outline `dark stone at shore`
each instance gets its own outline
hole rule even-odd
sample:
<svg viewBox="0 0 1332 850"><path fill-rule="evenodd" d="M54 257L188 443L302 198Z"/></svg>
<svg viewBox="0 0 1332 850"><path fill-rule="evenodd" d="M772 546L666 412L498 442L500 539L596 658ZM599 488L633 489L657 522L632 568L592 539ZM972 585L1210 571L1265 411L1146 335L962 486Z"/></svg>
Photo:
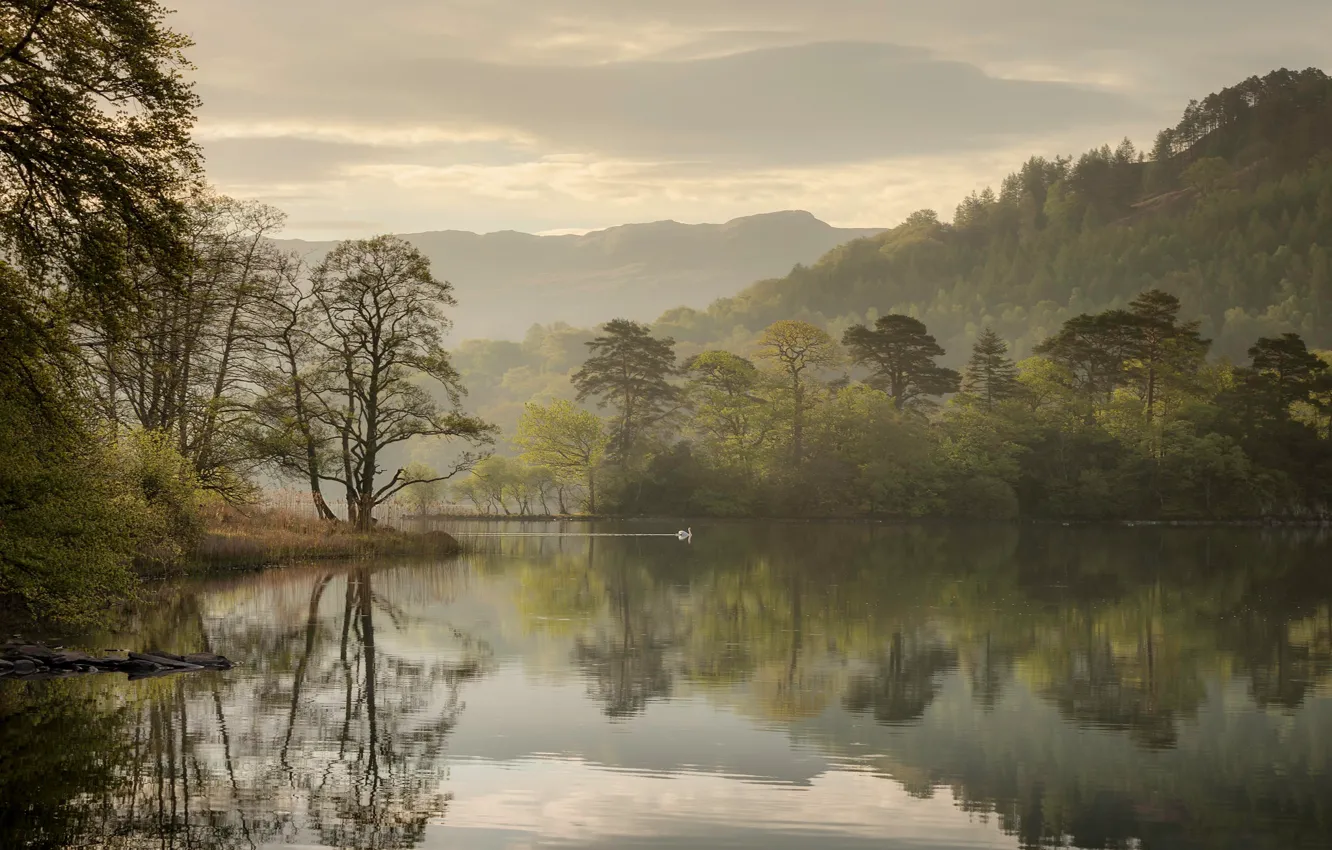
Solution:
<svg viewBox="0 0 1332 850"><path fill-rule="evenodd" d="M50 660L51 666L60 667L73 667L92 662L93 658L89 655L83 652L67 650L54 654Z"/></svg>
<svg viewBox="0 0 1332 850"><path fill-rule="evenodd" d="M140 658L131 660L121 663L118 667L118 671L129 673L147 673L156 672L162 669L161 666L153 662Z"/></svg>
<svg viewBox="0 0 1332 850"><path fill-rule="evenodd" d="M234 665L225 657L211 653L200 653L184 656L158 650L142 653L130 652L127 658L108 657L97 658L83 652L74 650L55 650L41 645L12 642L0 646L0 677L9 678L39 679L55 678L99 672L125 672L133 679L156 675L206 670L228 670Z"/></svg>
<svg viewBox="0 0 1332 850"><path fill-rule="evenodd" d="M231 661L222 656L211 653L193 653L182 657L182 660L188 663L209 669L224 670L230 669L234 666Z"/></svg>
<svg viewBox="0 0 1332 850"><path fill-rule="evenodd" d="M37 645L22 645L16 648L18 654L31 659L40 659L47 660L56 658L56 653L52 650L46 647Z"/></svg>

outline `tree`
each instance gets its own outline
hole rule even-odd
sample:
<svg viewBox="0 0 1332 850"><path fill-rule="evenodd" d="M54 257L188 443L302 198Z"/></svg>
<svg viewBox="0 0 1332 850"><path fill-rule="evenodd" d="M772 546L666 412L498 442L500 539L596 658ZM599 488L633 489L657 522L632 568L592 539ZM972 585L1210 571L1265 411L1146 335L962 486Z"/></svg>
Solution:
<svg viewBox="0 0 1332 850"><path fill-rule="evenodd" d="M1088 398L1108 400L1125 381L1125 363L1136 354L1138 342L1138 323L1132 314L1122 310L1110 310L1095 315L1083 314L1067 320L1057 334L1036 346L1035 353L1047 358L1068 371L1076 389Z"/></svg>
<svg viewBox="0 0 1332 850"><path fill-rule="evenodd" d="M1179 298L1160 290L1150 290L1141 294L1130 303L1129 313L1136 323L1132 358L1127 365L1130 376L1138 377L1146 414L1149 421L1155 417L1160 385L1164 381L1169 388L1179 389L1193 384L1211 343L1199 334L1200 323L1196 321L1182 323L1178 322Z"/></svg>
<svg viewBox="0 0 1332 850"><path fill-rule="evenodd" d="M314 294L304 283L302 262L289 255L276 257L269 282L257 308L255 340L263 351L253 372L257 392L251 412L250 427L246 437L255 456L265 459L281 472L299 477L307 484L316 513L321 519L336 520L321 491L322 474L334 462L332 430L318 419L319 394L337 377L320 368L322 347L313 332L320 326Z"/></svg>
<svg viewBox="0 0 1332 850"><path fill-rule="evenodd" d="M992 410L995 405L1013 397L1018 391L1016 363L1008 356L1008 345L991 328L986 327L976 341L962 381L962 392L979 400L987 410Z"/></svg>
<svg viewBox="0 0 1332 850"><path fill-rule="evenodd" d="M676 408L680 392L667 380L677 374L673 338L655 339L645 325L623 319L616 319L602 326L603 334L586 343L592 354L572 379L579 403L595 396L599 407L612 406L617 412L617 421L613 432L612 453L627 468L644 433Z"/></svg>
<svg viewBox="0 0 1332 850"><path fill-rule="evenodd" d="M232 499L247 493L244 475L252 461L242 434L249 427L258 362L263 348L259 325L281 257L269 241L286 219L279 211L265 205L199 192L193 195L184 216L184 260L167 271L152 263L132 263L129 270L139 297L113 313L93 313L79 330L78 339L86 355L101 415L118 426L132 426L169 435L177 452L189 459L204 486Z"/></svg>
<svg viewBox="0 0 1332 850"><path fill-rule="evenodd" d="M523 459L534 466L551 469L562 481L574 481L586 486L588 497L588 513L596 514L597 471L603 462L611 440L602 419L587 411L581 410L567 400L558 400L545 406L530 402L525 406L514 441L522 450Z"/></svg>
<svg viewBox="0 0 1332 850"><path fill-rule="evenodd" d="M938 365L933 361L946 353L921 321L905 315L891 314L877 319L872 330L864 325L857 325L848 329L843 336L843 344L849 349L853 362L871 369L870 385L887 392L899 410L905 409L920 397L935 396L957 391L961 379L956 371Z"/></svg>
<svg viewBox="0 0 1332 850"><path fill-rule="evenodd" d="M1297 402L1306 402L1320 389L1330 366L1315 354L1309 351L1303 339L1296 333L1287 333L1275 338L1260 338L1249 350L1252 365L1241 373L1241 378L1264 400L1266 413L1276 419L1287 419L1290 414L1290 406Z"/></svg>
<svg viewBox="0 0 1332 850"><path fill-rule="evenodd" d="M777 371L783 375L791 391L793 405L792 420L792 453L794 462L797 466L804 461L804 422L808 406L806 396L808 379L806 372L832 367L840 362L840 353L834 340L826 331L807 322L796 320L783 320L774 323L766 328L759 340L757 356L772 363Z"/></svg>
<svg viewBox="0 0 1332 850"><path fill-rule="evenodd" d="M197 99L183 72L189 67L182 53L192 42L164 26L167 10L155 0L17 0L5 4L0 32L0 230L8 249L28 267L47 268L55 257L79 267L101 236L157 253L170 253L176 248L180 187L198 172L198 154L190 136ZM74 277L81 287L105 291L116 276L84 275Z"/></svg>
<svg viewBox="0 0 1332 850"><path fill-rule="evenodd" d="M149 499L119 466L99 424L89 415L80 359L70 344L72 320L112 316L137 295L126 273L127 256L153 256L165 269L180 255L180 200L184 186L198 174L197 151L190 137L196 100L183 74L186 39L163 26L165 10L153 0L15 0L0 9L0 256L0 446L0 594L21 596L35 614L86 620L133 586L132 560L141 539Z"/></svg>
<svg viewBox="0 0 1332 850"><path fill-rule="evenodd" d="M705 351L689 360L684 369L691 376L688 391L694 409L693 426L701 435L708 450L723 467L739 468L752 478L757 454L770 439L772 431L771 407L768 400L757 394L762 382L762 374L749 360L726 351Z"/></svg>
<svg viewBox="0 0 1332 850"><path fill-rule="evenodd" d="M320 408L319 418L335 433L341 450L341 470L320 473L322 479L340 483L346 490L349 521L363 531L372 528L374 508L408 485L400 469L382 486L378 481L385 450L416 437L458 439L473 447L493 443L493 427L461 411L463 386L441 343L450 324L442 309L455 304L450 284L434 278L428 260L410 243L389 235L371 239L342 242L313 270L312 285L323 326L315 332L324 349L324 370L338 380L315 392ZM443 481L471 468L479 458L471 451L464 451L448 470L430 480ZM443 408L420 383L425 377L436 382L449 402Z"/></svg>
<svg viewBox="0 0 1332 850"><path fill-rule="evenodd" d="M442 482L433 468L423 463L411 463L402 470L401 479L407 483L401 491L402 497L409 508L419 515L424 516L431 507L437 504L442 493Z"/></svg>

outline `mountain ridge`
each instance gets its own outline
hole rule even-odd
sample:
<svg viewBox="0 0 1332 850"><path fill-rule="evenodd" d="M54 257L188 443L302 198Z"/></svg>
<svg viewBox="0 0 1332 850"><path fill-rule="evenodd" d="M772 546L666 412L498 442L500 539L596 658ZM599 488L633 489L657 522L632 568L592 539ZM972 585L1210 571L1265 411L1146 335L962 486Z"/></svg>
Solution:
<svg viewBox="0 0 1332 850"><path fill-rule="evenodd" d="M684 223L672 220L622 224L582 234L541 235L508 230L485 233L451 230L399 234L429 256L437 276L455 284L459 305L455 310L455 340L470 338L519 339L532 324L570 323L588 326L619 317L649 321L671 308L732 295L755 281L786 274L794 266L813 262L840 244L884 232L885 228L837 228L802 210L783 210L740 217L719 223ZM274 243L316 262L337 242L278 238Z"/></svg>

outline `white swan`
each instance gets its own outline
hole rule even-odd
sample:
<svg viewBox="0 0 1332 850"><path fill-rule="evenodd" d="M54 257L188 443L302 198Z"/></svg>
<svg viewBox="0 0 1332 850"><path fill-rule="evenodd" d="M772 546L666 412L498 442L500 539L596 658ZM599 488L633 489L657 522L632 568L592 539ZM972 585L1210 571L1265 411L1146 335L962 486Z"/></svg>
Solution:
<svg viewBox="0 0 1332 850"><path fill-rule="evenodd" d="M677 532L677 538L681 540L688 540L692 538L692 527L686 530L682 530Z"/></svg>

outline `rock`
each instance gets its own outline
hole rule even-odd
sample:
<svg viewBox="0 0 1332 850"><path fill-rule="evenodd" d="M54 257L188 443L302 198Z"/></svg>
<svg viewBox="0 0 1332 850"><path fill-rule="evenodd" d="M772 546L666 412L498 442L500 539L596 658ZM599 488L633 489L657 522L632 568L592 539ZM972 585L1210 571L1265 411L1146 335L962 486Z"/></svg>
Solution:
<svg viewBox="0 0 1332 850"><path fill-rule="evenodd" d="M52 665L58 667L73 667L78 665L90 663L94 660L91 656L83 652L67 650L55 654L51 660Z"/></svg>
<svg viewBox="0 0 1332 850"><path fill-rule="evenodd" d="M203 669L202 666L175 659L171 657L165 657L154 654L129 652L130 659L134 661L142 661L153 664L166 668L189 670L194 670Z"/></svg>
<svg viewBox="0 0 1332 850"><path fill-rule="evenodd" d="M225 657L211 653L197 653L187 656L157 650L141 653L128 653L128 659L109 656L98 658L77 650L54 649L41 645L13 641L0 646L0 677L35 679L57 678L96 672L125 672L133 679L173 673L198 671L206 669L227 670L234 665ZM121 650L104 650L108 652L118 652Z"/></svg>
<svg viewBox="0 0 1332 850"><path fill-rule="evenodd" d="M234 666L229 660L222 656L211 653L195 653L181 657L185 662L209 669L216 669L223 670L230 669Z"/></svg>
<svg viewBox="0 0 1332 850"><path fill-rule="evenodd" d="M156 663L140 658L134 658L130 660L122 663L117 668L122 672L134 674L140 674L157 672L163 668Z"/></svg>

